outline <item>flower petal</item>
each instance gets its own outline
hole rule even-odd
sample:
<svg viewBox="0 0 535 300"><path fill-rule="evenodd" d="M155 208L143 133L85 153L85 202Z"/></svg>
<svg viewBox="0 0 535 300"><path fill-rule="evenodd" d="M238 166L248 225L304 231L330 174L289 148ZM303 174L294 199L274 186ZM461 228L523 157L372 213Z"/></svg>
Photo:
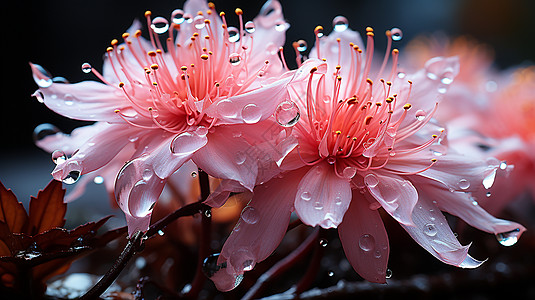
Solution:
<svg viewBox="0 0 535 300"><path fill-rule="evenodd" d="M403 224L408 225L412 224L411 216L415 205L418 200L418 193L411 182L396 175L376 172L370 172L364 175L364 182L371 194L394 219Z"/></svg>
<svg viewBox="0 0 535 300"><path fill-rule="evenodd" d="M266 259L279 245L287 229L289 221L296 189L300 179L304 174L304 170L298 170L286 174L284 178L275 178L263 185L255 187L253 198L243 210L239 221L225 243L218 259L218 264L220 268L210 279L214 281L217 288L222 291L227 291L235 288L244 272L252 269L256 263Z"/></svg>
<svg viewBox="0 0 535 300"><path fill-rule="evenodd" d="M57 113L69 118L81 120L94 121L125 122L120 118L118 118L115 112L116 108L123 110L132 107L122 92L115 87L93 81L85 81L73 84L53 83L48 87L40 89L44 98L44 104L49 108ZM31 68L35 78L45 78L49 75L44 74L37 65L31 64Z"/></svg>
<svg viewBox="0 0 535 300"><path fill-rule="evenodd" d="M476 268L484 262L473 259L468 254L468 250L469 246L462 246L454 235L449 226L447 221L444 216L440 211L437 206L421 198L412 213L412 218L414 225L401 224L404 229L410 234L412 238L426 250L444 263L465 268Z"/></svg>
<svg viewBox="0 0 535 300"><path fill-rule="evenodd" d="M334 173L334 167L326 162L322 162L311 168L301 180L295 198L295 206L296 212L301 220L306 224L312 226L319 225L324 228L336 228L342 221L342 220L351 200L351 188L348 180L340 177Z"/></svg>
<svg viewBox="0 0 535 300"><path fill-rule="evenodd" d="M386 283L386 273L389 254L389 244L388 237L378 210L370 210L368 201L357 191L354 191L350 206L345 215L343 220L338 229L340 240L347 258L357 273L365 279L371 282L380 283Z"/></svg>

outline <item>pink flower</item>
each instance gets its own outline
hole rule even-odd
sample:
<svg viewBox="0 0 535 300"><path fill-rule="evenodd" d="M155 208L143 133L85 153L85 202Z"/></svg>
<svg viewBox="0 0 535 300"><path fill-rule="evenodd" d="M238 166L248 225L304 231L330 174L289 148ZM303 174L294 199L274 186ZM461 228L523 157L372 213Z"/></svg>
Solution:
<svg viewBox="0 0 535 300"><path fill-rule="evenodd" d="M286 74L278 57L279 47L283 45L288 24L284 22L279 1L268 1L254 20L244 24L241 9L236 9L240 24L240 28L228 27L223 13L219 17L212 4L208 5L204 0L190 0L185 3L184 10L177 9L171 15L171 23L162 17L152 17L150 12L145 13L150 31L150 41L143 39L137 22L123 35L124 43L114 40L108 49L102 75L85 63L82 67L86 73L92 71L103 83L88 81L73 84L57 83L39 66L31 65L36 82L41 88L36 94L49 108L66 117L97 122L93 125L78 130L69 137L61 134L39 141L41 147L51 150L56 146L68 146L70 140L76 140L76 148L63 150L73 155L69 158L61 160L52 173L55 179L73 183L80 175L98 171L116 177L115 194L119 206L125 213L130 233L148 228L152 208L169 177L190 159L199 167L212 176L232 181L252 191L258 171L256 159L252 158L237 163L234 157L236 152L249 147L254 140L232 139L234 128L245 126L263 126L262 122L272 115L279 102L287 96L286 85L292 78ZM117 165L123 168L118 173Z"/></svg>
<svg viewBox="0 0 535 300"><path fill-rule="evenodd" d="M346 27L335 27L331 35L324 37L321 27L316 28L317 42L310 55L324 60L312 58L302 64L297 73L305 74L306 80L292 82L289 86L291 99L300 106L301 120L293 127L292 134L298 140L298 144L279 165L286 172L254 188L252 199L243 210L239 221L227 240L218 259L219 270L211 277L219 290L229 290L239 284L244 272L252 269L256 263L267 258L279 244L285 233L293 210L305 224L327 228L337 228L345 254L356 271L368 281L385 283L389 248L388 237L378 211L381 207L389 214L426 250L444 263L465 268L474 268L483 263L468 255L468 246L461 245L451 230L441 210L456 215L471 225L484 231L516 239L526 229L517 223L494 218L474 202L471 193L492 184L493 175L498 166L462 156L449 150L445 131L432 118L444 89L444 81L453 80L458 71L458 63L456 58L439 58L428 62L426 70L420 70L401 79L397 75L398 50L392 50L392 67L383 75L390 52L390 41L382 64L377 72L372 72L373 29L367 28L367 44L365 53L359 34ZM387 36L397 36L399 29L393 29Z"/></svg>

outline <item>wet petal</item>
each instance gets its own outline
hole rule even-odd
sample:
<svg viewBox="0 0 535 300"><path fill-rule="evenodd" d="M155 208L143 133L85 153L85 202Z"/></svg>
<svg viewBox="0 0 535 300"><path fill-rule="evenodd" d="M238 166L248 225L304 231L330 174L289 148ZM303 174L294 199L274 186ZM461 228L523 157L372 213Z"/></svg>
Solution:
<svg viewBox="0 0 535 300"><path fill-rule="evenodd" d="M299 184L298 190L295 196L295 206L296 212L301 220L306 224L312 226L319 225L324 228L336 228L342 221L342 220L351 200L351 189L349 181L345 178L341 178L335 174L333 166L323 162L313 167L308 171Z"/></svg>
<svg viewBox="0 0 535 300"><path fill-rule="evenodd" d="M389 254L389 244L388 237L378 210L370 210L368 201L358 192L353 192L353 198L343 220L338 229L339 236L346 256L353 267L358 274L368 281L379 283L386 283L386 273Z"/></svg>
<svg viewBox="0 0 535 300"><path fill-rule="evenodd" d="M364 182L371 194L394 219L403 224L408 225L412 224L411 215L415 205L418 200L418 194L411 182L398 176L390 174L382 174L378 172L370 172L364 175Z"/></svg>
<svg viewBox="0 0 535 300"><path fill-rule="evenodd" d="M252 269L256 263L266 259L278 246L287 230L296 189L301 178L304 174L304 169L287 173L284 178L275 178L265 184L255 188L253 199L243 210L239 221L225 243L218 260L218 264L222 268L211 277L219 291L227 291L233 289L239 281L244 272Z"/></svg>

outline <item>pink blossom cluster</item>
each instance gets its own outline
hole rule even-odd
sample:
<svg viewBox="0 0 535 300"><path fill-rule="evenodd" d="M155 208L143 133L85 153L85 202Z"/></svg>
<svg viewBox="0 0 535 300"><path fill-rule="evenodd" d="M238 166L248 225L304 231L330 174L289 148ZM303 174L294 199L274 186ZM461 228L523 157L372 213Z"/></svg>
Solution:
<svg viewBox="0 0 535 300"><path fill-rule="evenodd" d="M282 50L289 25L283 18L281 4L275 0L267 1L256 18L246 23L240 8L232 16L216 12L214 5L203 0L188 0L183 8L173 11L169 20L146 12L148 39L143 37L142 25L137 22L107 49L102 74L86 63L81 69L97 76L100 81L85 81L73 84L55 81L41 66L30 64L39 89L34 95L53 111L69 118L96 122L67 134L56 132L39 140L37 145L52 153L57 165L52 174L55 179L68 183L79 182L70 200L81 194L86 183L97 178L102 179L124 213L130 234L148 229L153 208L168 180L178 171L195 166L221 182L204 203L216 208L223 206L231 194L243 193L248 201L219 255L217 272L211 277L218 289L228 292L239 284L244 273L269 256L282 241L291 218L298 218L305 224L326 229L337 228L345 255L357 273L370 282L385 283L389 251L388 237L379 211L383 210L403 227L417 243L442 262L464 268L476 268L483 262L468 255L469 246L460 244L442 212L457 216L475 228L494 234L502 244L514 244L525 229L522 225L492 216L478 204L493 187L503 166L501 160L514 161L498 152L465 154L461 144L448 141L450 118L435 119L463 71L463 61L455 56L432 56L421 66L400 60L400 52L392 44L402 36L398 28L387 31L388 46L383 57L374 56L374 31L369 27L361 34L349 28L347 18L335 17L332 31L328 36L320 25L314 30L316 41L308 56L303 55L307 45L302 41L294 43L298 67L292 71L287 67ZM516 83L501 92L517 104L488 104L506 122L511 121L502 108L521 109L526 119L517 118L509 128L520 136L506 144L513 147L526 137L533 144L533 127L520 124L533 122L527 114L534 108L533 96L522 89L533 85L533 69L525 71L531 80ZM228 26L227 19L238 18L239 27ZM534 151L524 151L533 160ZM495 138L507 138L505 133Z"/></svg>

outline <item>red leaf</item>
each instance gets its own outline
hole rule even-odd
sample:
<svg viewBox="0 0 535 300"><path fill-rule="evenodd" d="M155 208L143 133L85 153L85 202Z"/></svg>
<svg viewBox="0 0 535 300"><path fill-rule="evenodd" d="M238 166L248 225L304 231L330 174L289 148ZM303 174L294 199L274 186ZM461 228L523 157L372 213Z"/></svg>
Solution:
<svg viewBox="0 0 535 300"><path fill-rule="evenodd" d="M62 227L65 223L65 219L64 217L66 212L67 206L63 201L65 191L62 187L62 183L58 181L52 180L44 190L39 191L37 198L31 197L29 213L29 220L28 233L34 235L56 227Z"/></svg>
<svg viewBox="0 0 535 300"><path fill-rule="evenodd" d="M19 233L24 232L28 220L28 216L25 209L22 204L23 203L18 202L16 197L10 189L6 189L0 181L0 221L6 223L10 231Z"/></svg>

